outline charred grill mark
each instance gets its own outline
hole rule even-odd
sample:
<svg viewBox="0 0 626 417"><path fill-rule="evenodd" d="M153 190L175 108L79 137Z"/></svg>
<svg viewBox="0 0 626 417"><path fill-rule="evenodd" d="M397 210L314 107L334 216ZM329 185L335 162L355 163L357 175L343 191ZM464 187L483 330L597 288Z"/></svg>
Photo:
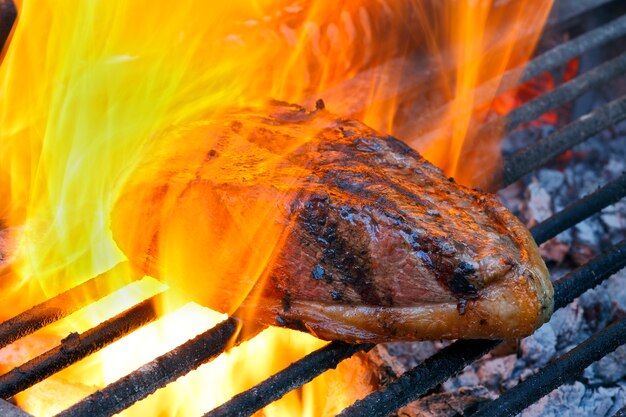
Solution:
<svg viewBox="0 0 626 417"><path fill-rule="evenodd" d="M395 220L397 224L406 223L407 213L399 207L397 202L392 200L383 194L379 194L368 188L373 184L389 183L389 181L383 177L368 171L367 176L362 173L347 169L342 170L336 169L325 172L324 181L332 182L339 190L349 193L357 200L375 202L378 206L388 209L384 211L386 216ZM428 204L416 196L410 193L405 194L398 190L397 191L408 198L414 198L421 204ZM393 188L394 184L388 184Z"/></svg>
<svg viewBox="0 0 626 417"><path fill-rule="evenodd" d="M340 131L344 138L350 137L356 134L354 131L346 129L343 127L339 127L339 131Z"/></svg>
<svg viewBox="0 0 626 417"><path fill-rule="evenodd" d="M390 149L393 152L403 156L415 159L416 152L405 143L398 139L392 136L386 136L382 137L376 137L376 139L384 142Z"/></svg>
<svg viewBox="0 0 626 417"><path fill-rule="evenodd" d="M439 222L442 215L439 208L402 182L395 180L392 175L362 168L369 166L372 158L376 158L375 154L391 149L395 153L416 159L414 152L405 144L391 137L379 138L370 138L366 135L356 135L342 127L340 131L345 141L324 142L317 148L317 152L334 152L341 155L340 163L318 165L313 172L323 183L332 184L339 191L338 195L348 195L357 201L370 202L379 207L384 216L405 230L405 238L413 250L415 255L443 287L457 298L459 314L464 314L467 301L478 297L479 291L472 279L476 269L468 262L458 262L458 251L452 243L446 239L416 232L417 227L412 218L400 205L405 203L426 208L422 215L430 217L433 222ZM321 267L324 273L317 269L312 272L312 277L319 281L331 270L337 274L338 282L354 290L365 303L372 305L392 305L392 299L384 300L375 290L372 279L370 262L367 258L368 253L356 253L350 243L355 239L345 240L337 235L337 224L329 224L328 218L330 211L338 211L339 217L352 224L351 207L345 204L331 209L331 196L322 198L314 198L306 204L304 211L308 212L303 219L306 228L322 247ZM342 292L333 287L331 298L336 301L343 298ZM386 184L394 192L390 194L376 189L377 184ZM481 206L490 206L483 199ZM395 193L399 198L393 198Z"/></svg>
<svg viewBox="0 0 626 417"><path fill-rule="evenodd" d="M434 239L427 236L421 236L410 229L406 229L407 238L417 257L421 260L423 265L430 270L437 280L443 287L448 289L458 300L457 307L460 315L464 314L467 300L478 298L478 289L467 279L476 273L475 267L469 263L461 261L454 267L454 256L456 252L455 248L449 243L439 239Z"/></svg>
<svg viewBox="0 0 626 417"><path fill-rule="evenodd" d="M329 266L333 266L339 277L339 281L346 286L352 288L359 296L362 301L369 305L390 305L388 300L383 300L379 297L372 279L371 266L368 252L355 254L355 248L350 246L350 241L338 236L336 232L336 226L333 225L327 229L332 229L325 238L329 245L323 249L322 254L321 262Z"/></svg>
<svg viewBox="0 0 626 417"><path fill-rule="evenodd" d="M376 196L376 202L390 210L384 210L385 216L392 220L398 225L406 226L405 232L409 243L417 256L443 286L453 293L459 300L459 313L464 314L466 301L477 297L479 290L467 279L476 272L474 267L464 261L455 266L454 257L458 252L450 242L429 236L423 236L414 231L416 227L406 220L411 218L403 210L399 208L397 202L389 199L386 194ZM334 184L343 191L353 194L357 198L370 198L374 195L368 188L369 184L386 183L397 193L408 200L423 207L428 207L433 205L397 182L372 172L367 172L367 180L363 181L364 174L343 169L345 170L333 170ZM399 154L405 145L386 137L386 143ZM363 138L353 139L353 146L364 153L375 151L372 147L362 149ZM442 217L436 207L432 207L425 214L436 219ZM352 156L360 160L358 152L351 152ZM403 150L411 154L412 150ZM327 177L331 176L329 171Z"/></svg>
<svg viewBox="0 0 626 417"><path fill-rule="evenodd" d="M329 199L328 195L313 195L305 204L303 209L300 210L298 216L305 228L314 238L317 238L320 234L327 221L329 213L329 209L328 205Z"/></svg>
<svg viewBox="0 0 626 417"><path fill-rule="evenodd" d="M471 265L465 262L455 265L454 257L458 253L451 243L441 239L426 235L420 235L415 230L416 226L407 221L409 217L396 203L383 194L376 196L376 203L389 209L383 211L386 217L392 220L399 226L404 226L407 240L417 256L432 273L440 284L451 292L459 301L458 307L460 314L464 314L466 301L478 297L478 290L467 278L476 272ZM351 194L358 199L366 199L371 201L375 194L367 188L372 183L380 183L385 179L380 176L368 171L366 181L362 173L345 169L341 170L330 170L326 172L326 179L333 179L334 184L341 190ZM355 288L364 301L382 302L379 295L373 299L370 294L374 292L366 289L368 281L367 276L363 276L362 271L355 269L359 276L354 282L359 282L363 288ZM385 181L392 188L402 196L424 207L429 207L429 203L397 183ZM442 217L434 207L428 210L427 215L436 218ZM342 281L354 288L353 281L344 278L353 276L344 274ZM347 264L351 264L350 257L343 260ZM344 207L340 213L347 213Z"/></svg>
<svg viewBox="0 0 626 417"><path fill-rule="evenodd" d="M291 298L290 294L286 293L284 293L282 298L281 300L281 304L284 312L287 312L291 307Z"/></svg>
<svg viewBox="0 0 626 417"><path fill-rule="evenodd" d="M346 215L352 211L349 207L331 207L328 196L313 196L304 206L298 215L305 229L321 248L321 256L317 265L311 270L311 277L317 281L325 282L329 284L336 283L331 292L331 298L336 301L345 300L343 292L336 286L340 285L354 290L362 302L371 305L391 305L391 300L382 300L378 295L374 284L369 253L366 247L360 248L355 246L356 239L351 236L344 238L339 231L337 222L332 220L332 216L342 217L342 212Z"/></svg>
<svg viewBox="0 0 626 417"><path fill-rule="evenodd" d="M406 213L398 207L397 202L389 200L381 195L375 195L369 188L373 184L387 184L390 188L416 205L437 209L430 202L417 195L398 182L392 177L369 170L365 172L355 169L350 169L348 164L346 168L337 169L335 164L332 169L326 169L323 175L324 181L332 181L340 190L348 192L362 198L364 197L371 200L375 197L382 199L381 203L388 207L392 208L406 217ZM337 150L341 146L341 152L347 156L346 160L359 162L358 167L368 166L371 162L371 153L375 153L384 151L380 145L379 141L368 142L366 137L360 137L353 140L352 146L339 145L332 145ZM425 176L423 180L428 179ZM363 149L364 146L367 150Z"/></svg>

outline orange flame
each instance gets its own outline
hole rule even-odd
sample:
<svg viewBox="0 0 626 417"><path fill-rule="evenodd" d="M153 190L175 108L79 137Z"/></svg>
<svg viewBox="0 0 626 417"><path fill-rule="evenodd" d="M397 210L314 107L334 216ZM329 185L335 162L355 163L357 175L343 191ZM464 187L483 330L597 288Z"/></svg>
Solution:
<svg viewBox="0 0 626 417"><path fill-rule="evenodd" d="M0 68L0 192L0 215L17 242L9 268L0 270L3 310L0 320L15 315L43 299L71 288L125 260L110 234L110 213L123 185L145 155L155 151L156 140L175 126L194 126L198 119L211 119L230 107L262 104L271 98L307 104L322 96L330 110L362 120L385 133L398 134L450 174L472 184L477 173L461 161L466 150L480 145L472 129L480 121L471 110L479 102L490 102L496 94L501 73L528 60L552 2L548 1L507 1L429 2L414 0L356 0L336 2L328 0L234 0L223 2L171 2L152 0L90 2L77 0L23 0L18 4L19 18ZM176 309L164 304L166 316L17 396L23 408L38 415L51 415L218 322L223 316L193 303ZM127 410L124 415L198 415L218 405L324 343L307 335L284 330L271 329ZM274 214L268 201L259 201L256 218L230 218L231 230L217 237L210 234L196 240L199 245L212 245L213 255L190 266L182 262L176 247L168 248L167 269L211 268L212 278L245 273L251 286L260 279L274 251L280 249L280 230L265 227ZM114 289L130 284L108 297L0 352L0 363L11 368L26 359L10 354L10 349L25 349L32 358L39 345L53 345L70 332L87 330L126 307L163 290L163 285L149 278L131 284L132 276L122 274L104 283ZM329 395L342 379L329 373L266 409L266 415L333 415L366 390ZM480 100L473 95L476 85L496 80ZM234 309L250 289L245 286L231 302ZM189 212L180 219L187 222L203 213ZM141 233L142 225L128 225ZM417 111L434 117L416 117ZM431 98L435 108L424 106ZM245 256L248 264L238 269Z"/></svg>

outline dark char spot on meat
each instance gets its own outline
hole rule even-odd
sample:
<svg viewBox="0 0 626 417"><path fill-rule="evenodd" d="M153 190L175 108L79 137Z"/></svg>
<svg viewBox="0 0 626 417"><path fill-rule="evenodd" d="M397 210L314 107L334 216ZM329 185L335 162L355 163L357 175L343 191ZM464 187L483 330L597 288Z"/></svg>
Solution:
<svg viewBox="0 0 626 417"><path fill-rule="evenodd" d="M475 273L475 268L470 264L461 260L457 266L454 271L453 277L450 286L453 292L457 294L469 295L473 295L477 294L476 288L469 282L468 277Z"/></svg>
<svg viewBox="0 0 626 417"><path fill-rule="evenodd" d="M311 276L316 280L321 280L324 278L325 274L325 270L322 266L318 264L313 269L311 273Z"/></svg>

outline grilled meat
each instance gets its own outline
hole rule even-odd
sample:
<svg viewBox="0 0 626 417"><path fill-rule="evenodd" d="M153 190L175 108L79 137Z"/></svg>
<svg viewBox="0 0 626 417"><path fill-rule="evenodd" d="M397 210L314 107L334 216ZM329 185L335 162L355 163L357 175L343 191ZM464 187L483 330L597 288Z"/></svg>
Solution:
<svg viewBox="0 0 626 417"><path fill-rule="evenodd" d="M111 215L113 234L121 249L139 269L187 291L202 304L226 313L254 312L254 318L264 324L289 327L312 333L320 338L375 342L451 338L513 338L528 335L549 317L553 308L553 290L545 266L527 229L492 196L460 186L399 140L378 133L356 121L338 118L321 107L310 113L297 106L274 102L267 110L240 109L168 133L155 145L155 149L132 175Z"/></svg>

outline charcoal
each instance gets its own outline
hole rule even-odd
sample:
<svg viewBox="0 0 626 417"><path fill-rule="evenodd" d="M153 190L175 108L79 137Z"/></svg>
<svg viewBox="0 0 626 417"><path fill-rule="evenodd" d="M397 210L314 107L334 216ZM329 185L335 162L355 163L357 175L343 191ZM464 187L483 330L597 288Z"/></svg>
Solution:
<svg viewBox="0 0 626 417"><path fill-rule="evenodd" d="M543 367L556 355L556 349L557 337L554 331L553 327L550 323L546 323L532 335L523 339L520 343L520 349L524 360L523 362L525 366L538 367Z"/></svg>
<svg viewBox="0 0 626 417"><path fill-rule="evenodd" d="M556 238L552 239L540 246L540 252L543 258L547 260L553 261L559 263L559 264L563 262L570 251L571 245L567 242L571 240L571 235L568 230L568 232L560 234Z"/></svg>
<svg viewBox="0 0 626 417"><path fill-rule="evenodd" d="M609 236L608 243L614 244L625 237L622 231L626 230L626 201L623 200L604 210L600 215L600 219L603 224L606 231Z"/></svg>
<svg viewBox="0 0 626 417"><path fill-rule="evenodd" d="M451 392L440 394L436 394L426 397L398 410L395 416L400 417L451 417L463 414L465 410L480 402L493 399L497 396L483 387L472 387L468 388L461 388Z"/></svg>
<svg viewBox="0 0 626 417"><path fill-rule="evenodd" d="M622 345L621 347L585 369L585 376L592 384L610 384L618 381L626 376L626 354L626 345Z"/></svg>
<svg viewBox="0 0 626 417"><path fill-rule="evenodd" d="M534 417L538 416L547 417L586 417L590 416L599 417L611 417L623 404L626 392L623 387L617 387L609 388L601 387L593 389L585 387L583 383L577 381L570 385L564 385L553 391L525 410L519 415L522 417Z"/></svg>
<svg viewBox="0 0 626 417"><path fill-rule="evenodd" d="M394 380L408 369L404 366L399 356L397 356L390 352L385 344L379 344L366 354L363 354L365 357L370 369L376 374L375 378L380 385L384 385Z"/></svg>
<svg viewBox="0 0 626 417"><path fill-rule="evenodd" d="M599 242L599 237L605 233L598 219L594 215L594 218L591 218L576 225L574 229L577 235L578 240L582 243L587 245L593 247L597 246Z"/></svg>
<svg viewBox="0 0 626 417"><path fill-rule="evenodd" d="M590 331L595 332L605 327L609 322L612 317L612 299L607 290L605 285L601 285L595 289L589 290L580 297L579 301L584 313L584 320Z"/></svg>
<svg viewBox="0 0 626 417"><path fill-rule="evenodd" d="M600 217L602 221L608 228L612 228L621 229L626 228L626 219L619 214L616 209L603 213Z"/></svg>
<svg viewBox="0 0 626 417"><path fill-rule="evenodd" d="M528 185L527 193L528 197L527 205L525 211L527 223L530 227L545 220L553 214L551 205L552 201L551 197L547 190L535 179Z"/></svg>
<svg viewBox="0 0 626 417"><path fill-rule="evenodd" d="M424 360L434 354L449 343L443 342L423 341L425 342L397 342L378 345L373 351L374 354L379 353L383 349L399 363L403 371L410 369L416 366Z"/></svg>
<svg viewBox="0 0 626 417"><path fill-rule="evenodd" d="M605 285L607 289L607 293L611 296L613 308L616 310L614 314L619 314L623 315L626 314L626 270L621 270L606 281L604 285Z"/></svg>
<svg viewBox="0 0 626 417"><path fill-rule="evenodd" d="M474 364L468 366L460 373L456 376L446 381L442 386L446 391L450 391L457 390L464 387L469 387L481 385L481 381L476 371L477 366Z"/></svg>
<svg viewBox="0 0 626 417"><path fill-rule="evenodd" d="M565 177L563 173L555 169L543 169L539 171L537 176L539 184L551 195L557 194L562 187L565 181Z"/></svg>
<svg viewBox="0 0 626 417"><path fill-rule="evenodd" d="M586 335L581 335L581 330L583 322L583 311L579 305L578 300L576 300L564 308L556 311L551 318L549 325L554 329L556 337L556 347L559 352L562 352L571 346L579 342L580 337L586 338Z"/></svg>
<svg viewBox="0 0 626 417"><path fill-rule="evenodd" d="M605 167L604 166L604 171L612 177L617 177L622 173L626 171L626 162L618 157L613 157L612 155L609 159Z"/></svg>
<svg viewBox="0 0 626 417"><path fill-rule="evenodd" d="M581 266L585 264L591 260L597 253L597 249L592 245L586 244L579 240L578 240L572 244L569 255L575 266Z"/></svg>
<svg viewBox="0 0 626 417"><path fill-rule="evenodd" d="M521 211L525 205L525 202L523 197L525 186L522 182L516 182L505 188L499 191L497 195L500 202L505 206L514 214L520 218Z"/></svg>
<svg viewBox="0 0 626 417"><path fill-rule="evenodd" d="M517 359L516 355L507 355L509 356L500 357L485 361L479 366L477 374L480 380L482 385L494 391L500 390L501 385L511 377L516 364Z"/></svg>

